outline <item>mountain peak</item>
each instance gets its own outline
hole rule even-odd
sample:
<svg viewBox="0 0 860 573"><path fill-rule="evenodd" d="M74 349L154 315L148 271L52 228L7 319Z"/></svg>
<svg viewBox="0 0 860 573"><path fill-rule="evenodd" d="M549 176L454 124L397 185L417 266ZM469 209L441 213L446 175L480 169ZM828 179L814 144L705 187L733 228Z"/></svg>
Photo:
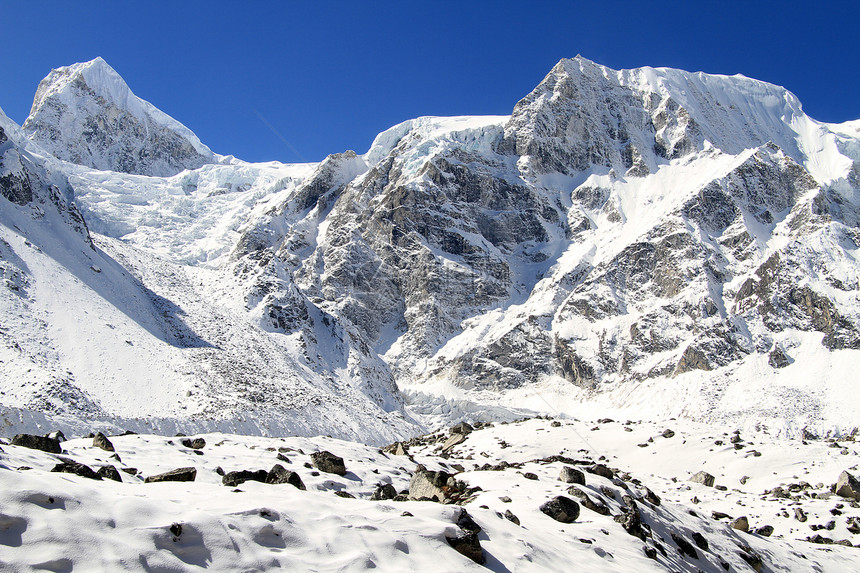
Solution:
<svg viewBox="0 0 860 573"><path fill-rule="evenodd" d="M185 169L193 169L215 160L214 154L184 125L134 94L120 75L100 56L92 60L55 69L39 84L29 116L22 127L28 136L60 159L99 169L146 175L171 176Z"/></svg>

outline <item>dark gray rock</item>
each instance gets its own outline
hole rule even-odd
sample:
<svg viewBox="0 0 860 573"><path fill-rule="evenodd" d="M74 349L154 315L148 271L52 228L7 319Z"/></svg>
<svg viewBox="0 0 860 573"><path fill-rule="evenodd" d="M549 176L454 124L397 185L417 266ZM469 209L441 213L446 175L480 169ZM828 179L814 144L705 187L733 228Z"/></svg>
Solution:
<svg viewBox="0 0 860 573"><path fill-rule="evenodd" d="M122 482L121 475L114 465L106 465L101 467L95 472L100 478L107 479L119 482Z"/></svg>
<svg viewBox="0 0 860 573"><path fill-rule="evenodd" d="M461 434L466 435L471 433L475 429L471 425L465 422L461 422L450 428L449 433L452 434Z"/></svg>
<svg viewBox="0 0 860 573"><path fill-rule="evenodd" d="M147 483L170 482L184 482L195 481L197 472L197 469L193 467L182 467L170 471L145 478L144 482Z"/></svg>
<svg viewBox="0 0 860 573"><path fill-rule="evenodd" d="M395 488L390 484L380 484L376 489L372 495L370 499L375 501L386 500L393 500L397 496L397 492Z"/></svg>
<svg viewBox="0 0 860 573"><path fill-rule="evenodd" d="M568 466L564 466L561 470L558 480L567 483L585 485L585 478L583 472L575 468Z"/></svg>
<svg viewBox="0 0 860 573"><path fill-rule="evenodd" d="M610 511L608 507L600 501L596 501L589 496L582 490L575 486L572 486L566 491L571 495L578 498L584 507L601 515L609 515Z"/></svg>
<svg viewBox="0 0 860 573"><path fill-rule="evenodd" d="M201 438L196 438L192 439L190 438L186 438L181 440L182 445L188 448L198 450L204 448L206 444L205 439Z"/></svg>
<svg viewBox="0 0 860 573"><path fill-rule="evenodd" d="M611 469L606 466L602 464L595 464L584 469L588 472L611 480L615 477L614 473Z"/></svg>
<svg viewBox="0 0 860 573"><path fill-rule="evenodd" d="M773 526L768 525L764 525L754 530L755 534L765 537L769 537L773 534L774 530Z"/></svg>
<svg viewBox="0 0 860 573"><path fill-rule="evenodd" d="M24 434L16 434L10 441L10 445L25 447L39 450L51 453L61 453L62 449L58 440L43 436Z"/></svg>
<svg viewBox="0 0 860 573"><path fill-rule="evenodd" d="M264 470L240 470L228 472L222 477L222 484L226 486L235 487L247 481L257 481L263 483L267 481L268 473Z"/></svg>
<svg viewBox="0 0 860 573"><path fill-rule="evenodd" d="M67 458L60 458L61 461L52 468L51 472L57 472L68 473L95 480L101 480L102 478L91 468L86 465Z"/></svg>
<svg viewBox="0 0 860 573"><path fill-rule="evenodd" d="M580 511L579 505L573 500L564 496L557 496L541 505L539 509L545 514L559 522L566 523L571 523L579 517Z"/></svg>
<svg viewBox="0 0 860 573"><path fill-rule="evenodd" d="M698 548L704 551L709 551L709 543L702 534L698 532L694 532L691 537Z"/></svg>
<svg viewBox="0 0 860 573"><path fill-rule="evenodd" d="M691 543L685 539L681 536L673 532L671 535L672 540L674 541L679 551L682 555L686 555L694 559L698 559L698 553Z"/></svg>
<svg viewBox="0 0 860 573"><path fill-rule="evenodd" d="M503 516L508 520L516 524L516 525L520 525L520 521L519 518L508 509L504 512Z"/></svg>
<svg viewBox="0 0 860 573"><path fill-rule="evenodd" d="M301 490L306 490L306 487L299 475L295 472L288 470L279 464L275 464L267 474L265 479L265 483L270 484L289 484Z"/></svg>
<svg viewBox="0 0 860 573"><path fill-rule="evenodd" d="M476 563L483 565L486 561L477 533L473 532L466 532L455 536L446 536L446 540L450 546L463 555L467 557Z"/></svg>
<svg viewBox="0 0 860 573"><path fill-rule="evenodd" d="M93 446L100 448L106 451L112 452L116 451L113 445L110 441L102 432L98 432L93 439Z"/></svg>
<svg viewBox="0 0 860 573"><path fill-rule="evenodd" d="M355 496L345 491L339 490L334 492L335 495L342 498L353 499L355 499Z"/></svg>
<svg viewBox="0 0 860 573"><path fill-rule="evenodd" d="M462 509L457 515L455 522L460 528L466 531L474 533L478 533L482 531L482 528L473 519L466 509Z"/></svg>
<svg viewBox="0 0 860 573"><path fill-rule="evenodd" d="M321 471L342 476L346 474L346 470L343 458L335 455L327 451L320 451L311 454L311 459L314 467L315 467Z"/></svg>
<svg viewBox="0 0 860 573"><path fill-rule="evenodd" d="M800 507L795 507L794 509L795 519L800 522L806 522L808 518L804 510Z"/></svg>
<svg viewBox="0 0 860 573"><path fill-rule="evenodd" d="M634 501L628 496L624 496L624 501L627 506L624 513L614 517L614 521L620 524L628 534L640 538L643 542L646 536L642 526L641 515Z"/></svg>

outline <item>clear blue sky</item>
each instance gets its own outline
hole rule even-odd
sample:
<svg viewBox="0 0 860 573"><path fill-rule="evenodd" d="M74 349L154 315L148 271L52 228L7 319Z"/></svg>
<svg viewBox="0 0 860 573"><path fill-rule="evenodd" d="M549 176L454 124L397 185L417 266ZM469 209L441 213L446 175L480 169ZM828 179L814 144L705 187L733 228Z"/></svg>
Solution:
<svg viewBox="0 0 860 573"><path fill-rule="evenodd" d="M347 149L365 152L376 133L398 122L421 115L509 114L517 101L529 92L559 59L579 54L616 69L651 65L727 74L740 73L787 87L800 98L807 113L818 120L836 122L860 118L860 8L857 1L708 1L472 2L359 2L260 2L184 1L112 2L28 0L24 2L0 1L0 107L19 124L26 118L38 82L53 68L102 56L123 76L134 92L190 127L214 151L248 160L311 161Z"/></svg>

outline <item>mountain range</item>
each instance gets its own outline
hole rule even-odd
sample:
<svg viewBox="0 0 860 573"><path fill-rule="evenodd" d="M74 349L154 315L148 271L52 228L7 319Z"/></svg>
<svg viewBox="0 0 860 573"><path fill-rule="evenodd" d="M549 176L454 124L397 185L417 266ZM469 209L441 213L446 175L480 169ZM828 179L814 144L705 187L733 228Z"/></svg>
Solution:
<svg viewBox="0 0 860 573"><path fill-rule="evenodd" d="M435 423L480 418L511 419L524 409L574 415L598 407L659 419L678 417L769 427L774 434L852 434L860 417L855 365L860 364L860 121L829 125L809 118L791 91L761 81L662 68L613 70L578 56L562 60L508 115L410 119L379 134L364 155L349 150L310 164L251 163L212 152L187 128L137 96L103 58L54 70L39 84L29 118L19 127L0 111L0 266L4 288L0 289L0 414L8 431L57 429L81 436L95 428L158 432L329 435L378 445L417 434Z"/></svg>

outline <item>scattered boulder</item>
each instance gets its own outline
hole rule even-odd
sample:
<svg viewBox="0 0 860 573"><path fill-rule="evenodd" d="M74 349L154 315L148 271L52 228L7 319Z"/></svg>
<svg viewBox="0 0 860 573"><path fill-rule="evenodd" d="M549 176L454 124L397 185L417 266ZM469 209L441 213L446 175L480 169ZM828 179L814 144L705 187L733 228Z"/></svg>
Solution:
<svg viewBox="0 0 860 573"><path fill-rule="evenodd" d="M673 532L671 535L672 540L674 541L682 555L687 555L692 558L698 559L698 554L696 550L691 543L679 535Z"/></svg>
<svg viewBox="0 0 860 573"><path fill-rule="evenodd" d="M335 455L327 451L319 451L311 454L311 459L313 466L323 472L330 473L342 476L346 474L346 470L343 458Z"/></svg>
<svg viewBox="0 0 860 573"><path fill-rule="evenodd" d="M641 515L633 499L625 500L627 507L624 513L613 518L618 523L620 523L626 532L631 535L640 538L643 542L646 536L642 528ZM624 497L628 498L629 496Z"/></svg>
<svg viewBox="0 0 860 573"><path fill-rule="evenodd" d="M106 451L112 452L116 451L113 445L110 441L101 431L95 434L93 441L93 446L100 448Z"/></svg>
<svg viewBox="0 0 860 573"><path fill-rule="evenodd" d="M182 467L160 474L145 478L144 482L147 483L170 482L185 482L194 481L196 478L197 470L193 467Z"/></svg>
<svg viewBox="0 0 860 573"><path fill-rule="evenodd" d="M612 480L615 476L614 472L606 466L602 464L592 464L594 465L585 468L587 472Z"/></svg>
<svg viewBox="0 0 860 573"><path fill-rule="evenodd" d="M846 522L847 524L847 529L851 534L856 534L860 533L860 518L856 517L849 517Z"/></svg>
<svg viewBox="0 0 860 573"><path fill-rule="evenodd" d="M455 536L446 536L446 540L450 546L463 555L476 563L483 565L486 561L477 533L471 532L466 532Z"/></svg>
<svg viewBox="0 0 860 573"><path fill-rule="evenodd" d="M334 492L335 495L342 498L353 499L355 499L355 496L345 491L339 490Z"/></svg>
<svg viewBox="0 0 860 573"><path fill-rule="evenodd" d="M99 477L103 479L108 479L113 481L122 482L121 476L119 472L114 465L106 465L101 467L95 472Z"/></svg>
<svg viewBox="0 0 860 573"><path fill-rule="evenodd" d="M46 433L46 437L57 440L57 441L62 442L66 441L67 439L62 431L58 430L56 430L47 434Z"/></svg>
<svg viewBox="0 0 860 573"><path fill-rule="evenodd" d="M222 484L226 486L235 487L247 481L255 481L265 483L269 473L264 470L240 470L228 472L222 477Z"/></svg>
<svg viewBox="0 0 860 573"><path fill-rule="evenodd" d="M464 442L466 439L466 435L459 433L452 433L448 439L443 443L442 448L442 453L448 453L457 445Z"/></svg>
<svg viewBox="0 0 860 573"><path fill-rule="evenodd" d="M601 502L596 502L583 491L575 486L572 486L566 491L571 495L580 499L580 502L584 507L601 515L609 515L610 511L608 507Z"/></svg>
<svg viewBox="0 0 860 573"><path fill-rule="evenodd" d="M564 466L561 470L558 480L567 483L585 485L585 478L583 472L575 468L568 466Z"/></svg>
<svg viewBox="0 0 860 573"><path fill-rule="evenodd" d="M520 521L519 518L508 509L503 514L504 518L512 522L517 525L520 525Z"/></svg>
<svg viewBox="0 0 860 573"><path fill-rule="evenodd" d="M661 435L665 438L671 438L675 435L674 431L670 429L666 429Z"/></svg>
<svg viewBox="0 0 860 573"><path fill-rule="evenodd" d="M698 532L694 532L691 537L696 545L700 549L704 551L708 551L709 547L709 543L702 534Z"/></svg>
<svg viewBox="0 0 860 573"><path fill-rule="evenodd" d="M693 475L689 480L694 483L698 483L709 487L713 487L715 482L715 477L707 472L701 471Z"/></svg>
<svg viewBox="0 0 860 573"><path fill-rule="evenodd" d="M57 472L68 473L95 480L101 480L102 478L93 470L87 465L65 458L60 458L61 461L52 468L51 472Z"/></svg>
<svg viewBox="0 0 860 573"><path fill-rule="evenodd" d="M774 528L769 525L764 525L754 530L755 534L766 537L770 537L774 532Z"/></svg>
<svg viewBox="0 0 860 573"><path fill-rule="evenodd" d="M573 500L564 496L557 496L546 502L539 507L540 511L559 522L566 523L571 523L579 517L580 511L579 505Z"/></svg>
<svg viewBox="0 0 860 573"><path fill-rule="evenodd" d="M525 479L536 481L539 479L537 475L535 473L531 472L526 472L522 474Z"/></svg>
<svg viewBox="0 0 860 573"><path fill-rule="evenodd" d="M384 453L388 453L393 455L404 456L408 456L408 450L406 445L402 442L397 441L381 449Z"/></svg>
<svg viewBox="0 0 860 573"><path fill-rule="evenodd" d="M370 499L375 501L388 500L393 500L397 496L397 492L395 488L390 484L379 484Z"/></svg>
<svg viewBox="0 0 860 573"><path fill-rule="evenodd" d="M795 507L794 509L795 519L800 522L806 522L808 518L804 510L800 507Z"/></svg>
<svg viewBox="0 0 860 573"><path fill-rule="evenodd" d="M846 471L843 471L838 477L835 488L835 493L840 496L851 499L860 500L860 481Z"/></svg>
<svg viewBox="0 0 860 573"><path fill-rule="evenodd" d="M764 564L763 559L748 546L741 546L741 552L739 552L740 557L757 573L761 572Z"/></svg>
<svg viewBox="0 0 860 573"><path fill-rule="evenodd" d="M62 452L59 440L50 437L27 434L17 434L10 440L10 444L14 446L19 446L58 454Z"/></svg>
<svg viewBox="0 0 860 573"><path fill-rule="evenodd" d="M441 471L432 471L426 470L423 466L419 466L411 478L408 496L410 500L430 500L442 502L446 500L448 496L448 490L447 486L450 476L447 472Z"/></svg>
<svg viewBox="0 0 860 573"><path fill-rule="evenodd" d="M265 483L270 484L289 484L301 490L306 490L306 487L299 475L295 472L288 470L279 464L275 464L267 474L265 479Z"/></svg>
<svg viewBox="0 0 860 573"><path fill-rule="evenodd" d="M181 444L186 447L197 450L204 448L206 444L205 439L201 438L196 438L192 439L190 438L186 438L181 440Z"/></svg>
<svg viewBox="0 0 860 573"><path fill-rule="evenodd" d="M454 522L462 529L468 532L477 533L481 532L482 528L478 525L467 511L466 509L461 509Z"/></svg>
<svg viewBox="0 0 860 573"><path fill-rule="evenodd" d="M465 422L461 422L450 428L449 433L452 435L457 434L466 435L471 433L474 429L471 425Z"/></svg>
<svg viewBox="0 0 860 573"><path fill-rule="evenodd" d="M749 524L747 516L742 516L737 518L730 523L731 527L737 530L744 532L749 532Z"/></svg>

